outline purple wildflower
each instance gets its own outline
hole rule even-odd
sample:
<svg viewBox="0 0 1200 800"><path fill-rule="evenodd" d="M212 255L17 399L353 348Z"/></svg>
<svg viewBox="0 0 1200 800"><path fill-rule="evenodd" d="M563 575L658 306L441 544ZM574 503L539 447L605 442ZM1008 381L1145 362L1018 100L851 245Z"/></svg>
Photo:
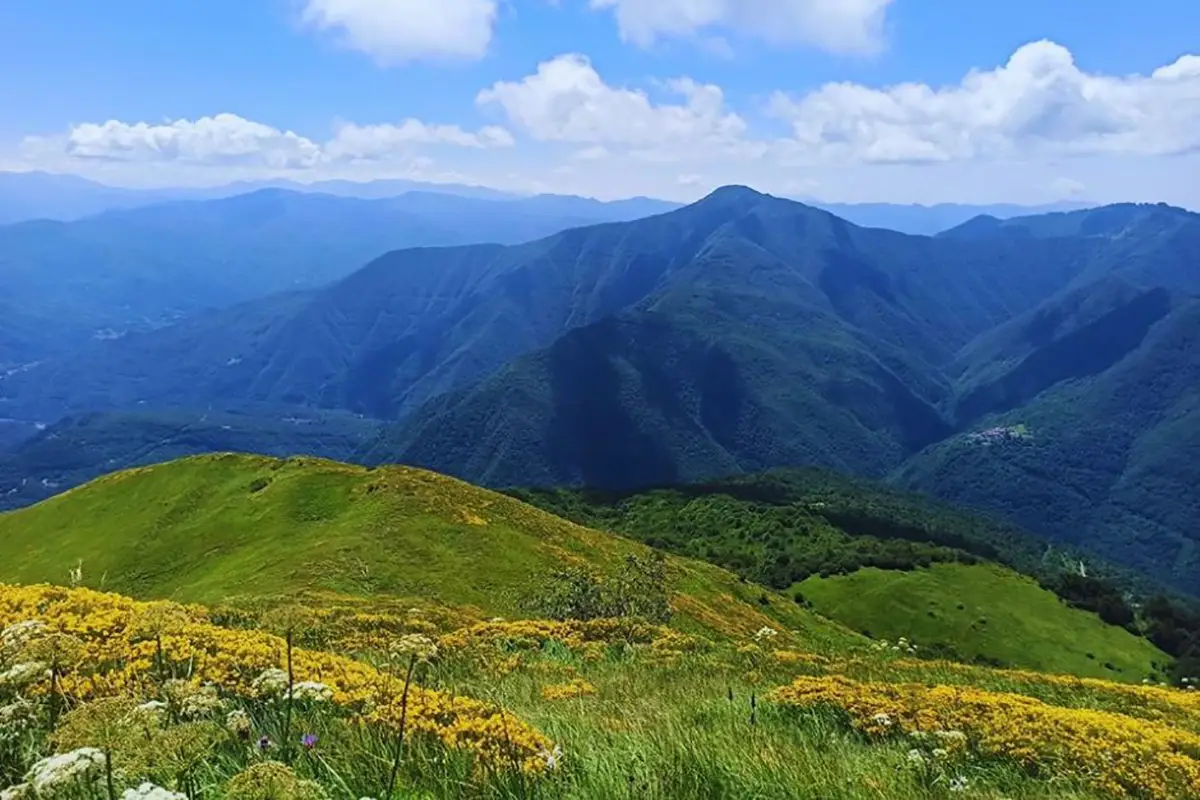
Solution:
<svg viewBox="0 0 1200 800"><path fill-rule="evenodd" d="M318 741L318 735L309 733L304 735L301 740L301 745L310 750L314 749Z"/></svg>

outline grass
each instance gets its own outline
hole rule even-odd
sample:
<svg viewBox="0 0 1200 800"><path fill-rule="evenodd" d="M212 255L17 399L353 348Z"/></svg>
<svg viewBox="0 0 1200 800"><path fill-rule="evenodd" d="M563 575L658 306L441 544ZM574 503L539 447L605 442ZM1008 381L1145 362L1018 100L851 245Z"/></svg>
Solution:
<svg viewBox="0 0 1200 800"><path fill-rule="evenodd" d="M849 575L807 579L796 587L817 611L856 630L893 641L903 636L925 648L939 646L966 660L979 660L1051 672L1135 682L1158 672L1168 657L1148 642L1123 629L1103 623L1095 614L1071 608L1032 580L995 565L938 564L911 572L865 568Z"/></svg>
<svg viewBox="0 0 1200 800"><path fill-rule="evenodd" d="M502 765L483 766L444 738L412 735L404 754L396 798L596 799L937 800L958 797L1018 800L1099 800L1162 797L1136 787L1157 785L1156 763L1169 764L1175 780L1190 773L1200 788L1200 761L1189 750L1171 751L1157 740L1139 741L1132 751L1113 732L1113 720L1156 735L1200 743L1200 705L1187 692L896 658L871 649L834 659L774 648L790 635L702 641L647 626L634 645L617 626L609 636L578 641L556 634L538 638L519 622L461 628L425 629L439 645L431 664L420 664L415 673L423 691L484 702L484 709L504 708L505 727L538 730L543 741L561 748L561 760L550 772L506 773ZM319 734L315 749L294 748L296 775L317 781L330 798L382 797L394 750L385 718L340 707L342 701L299 707L289 728L279 703L245 691L247 680L281 655L283 641L241 629L215 636L212 622L195 622L163 638L168 670L194 665L194 640L227 642L200 662L192 691L203 691L200 681L216 679L223 705L181 726L218 725L209 750L187 778L197 797L227 797L231 777L266 758L279 758L283 741L299 739L300 732ZM979 750L973 731L961 748L938 753L899 727L881 734L850 725L853 714L874 713L871 708L799 707L775 699L773 690L803 676L818 681L831 677L857 687L882 683L986 687L1004 724L995 734L1021 743L1021 754ZM125 677L159 669L135 640L139 617L161 607L90 592L0 585L0 627L37 613L54 630L74 630L97 655L96 670L119 670ZM183 779L148 750L142 729L116 736L83 706L70 702L57 740L64 749L108 743L123 769L115 791L148 778L170 788ZM0 769L14 781L52 748L45 731L45 692L26 690L16 703L31 710L22 749L0 749ZM1059 739L1063 731L1033 727L1019 714L1003 720L1005 704L1013 694L1042 701L1050 711L1077 709L1089 732L1086 737ZM345 680L338 656L319 656L321 648L380 665L380 653L332 643L302 650L298 680ZM95 686L110 686L132 703L155 697L162 685L153 680L94 681L81 675L94 666L85 662L62 684L95 697ZM1113 770L1132 790L1115 790L1088 766L1053 758L1053 752L1099 753L1112 746ZM241 739L220 731L227 711L245 710L250 726ZM425 613L403 612L374 622L427 625ZM550 690L574 681L588 684L589 694L563 698ZM177 721L169 709L153 734L167 741ZM273 744L264 756L254 745L265 734ZM13 685L0 685L0 701L12 702ZM129 673L124 658L144 662ZM327 620L332 635L345 620ZM486 734L508 740L501 727ZM923 711L933 721L941 709Z"/></svg>
<svg viewBox="0 0 1200 800"><path fill-rule="evenodd" d="M505 496L423 470L400 467L370 469L310 458L281 459L220 453L112 474L31 507L0 516L0 580L18 583L63 582L69 569L80 562L91 585L141 598L168 598L183 602L217 603L236 598L282 597L304 592L331 592L362 596L415 597L450 605L475 607L481 615L515 616L540 588L539 580L561 564L586 564L609 574L618 569L625 554L647 550L643 545L576 525ZM672 557L668 562L681 628L742 636L767 625L802 631L813 647L828 649L854 644L860 637L803 609L789 599L741 581L727 571L696 561Z"/></svg>

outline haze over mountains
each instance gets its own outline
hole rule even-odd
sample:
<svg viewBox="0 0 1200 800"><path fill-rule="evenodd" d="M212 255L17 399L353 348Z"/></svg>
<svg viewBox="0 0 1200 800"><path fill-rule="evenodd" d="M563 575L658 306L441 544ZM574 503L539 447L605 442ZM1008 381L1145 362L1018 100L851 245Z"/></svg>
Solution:
<svg viewBox="0 0 1200 800"><path fill-rule="evenodd" d="M600 203L568 197L506 200L413 194L378 201L267 189L221 200L171 202L68 222L29 222L0 228L0 252L10 307L0 323L0 412L11 448L0 458L0 493L21 504L116 467L211 449L243 449L279 455L307 452L374 463L405 461L491 486L565 484L627 489L793 465L820 465L1000 511L1033 531L1079 544L1190 590L1200 585L1195 458L1200 442L1200 215L1167 206L1127 205L1009 219L978 217L932 238L857 226L822 209L728 186L685 208Z"/></svg>
<svg viewBox="0 0 1200 800"><path fill-rule="evenodd" d="M109 186L72 175L0 172L0 225L38 219L71 221L107 211L131 209L179 200L217 200L266 189L322 194L355 199L390 199L413 193L433 202L432 195L471 199L515 202L524 210L536 209L554 216L579 215L578 224L605 219L632 219L679 208L680 203L641 197L603 203L610 211L597 213L599 200L561 195L524 195L477 186L392 179L366 181L327 180L305 183L285 179L236 182L203 188L131 189ZM1087 203L1067 201L1038 206L1007 204L971 205L946 203L929 206L880 203L825 203L815 198L798 196L797 200L825 209L864 227L881 227L914 234L934 235L983 214L1004 219L1025 215L1086 208Z"/></svg>

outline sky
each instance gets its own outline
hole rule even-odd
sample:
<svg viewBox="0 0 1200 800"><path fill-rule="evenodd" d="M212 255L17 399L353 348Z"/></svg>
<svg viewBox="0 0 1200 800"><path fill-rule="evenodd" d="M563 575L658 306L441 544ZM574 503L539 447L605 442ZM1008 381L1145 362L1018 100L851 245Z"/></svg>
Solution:
<svg viewBox="0 0 1200 800"><path fill-rule="evenodd" d="M608 199L642 195L688 202L723 184L745 184L770 193L835 202L994 203L1161 201L1200 209L1200 4L1193 0L427 0L3 0L0 11L0 170L62 172L124 186L194 186L279 177L298 180L402 178L483 185L512 191L569 193Z"/></svg>

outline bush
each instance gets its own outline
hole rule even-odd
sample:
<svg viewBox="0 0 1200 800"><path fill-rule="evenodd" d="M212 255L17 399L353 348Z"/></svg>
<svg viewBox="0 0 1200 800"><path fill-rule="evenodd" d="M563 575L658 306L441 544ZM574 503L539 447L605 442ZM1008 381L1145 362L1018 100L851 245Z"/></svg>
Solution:
<svg viewBox="0 0 1200 800"><path fill-rule="evenodd" d="M556 571L550 575L542 591L526 604L536 615L558 620L586 620L604 618L638 618L657 623L666 623L671 615L665 556L655 551L645 556L627 555L622 569L615 577L608 579L589 569L573 567Z"/></svg>

